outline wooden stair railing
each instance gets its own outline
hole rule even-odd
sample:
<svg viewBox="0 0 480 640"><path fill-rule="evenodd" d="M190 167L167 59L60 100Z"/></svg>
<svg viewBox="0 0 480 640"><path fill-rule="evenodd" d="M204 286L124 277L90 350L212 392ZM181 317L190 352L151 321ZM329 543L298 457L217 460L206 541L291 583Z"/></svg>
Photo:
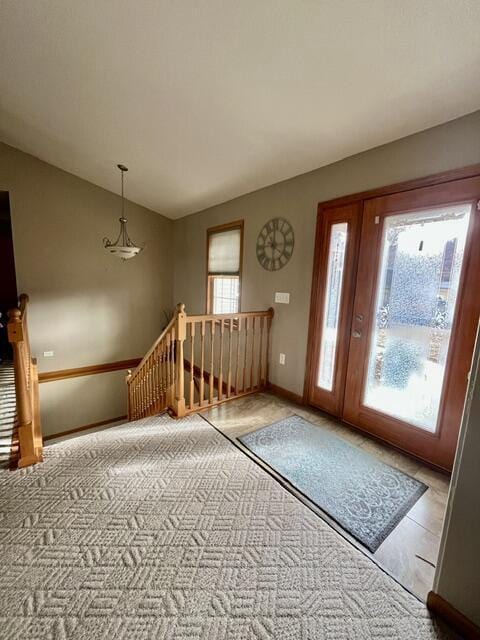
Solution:
<svg viewBox="0 0 480 640"><path fill-rule="evenodd" d="M129 421L157 414L166 409L178 417L266 388L268 380L269 348L273 310L214 315L186 315L184 304L179 304L171 321L135 370L127 374Z"/></svg>
<svg viewBox="0 0 480 640"><path fill-rule="evenodd" d="M28 295L22 294L19 298L18 307L9 310L7 327L9 343L12 343L18 428L18 442L19 452L18 467L24 467L43 461L43 444L40 418L39 401L38 367L35 359L31 357L27 318Z"/></svg>

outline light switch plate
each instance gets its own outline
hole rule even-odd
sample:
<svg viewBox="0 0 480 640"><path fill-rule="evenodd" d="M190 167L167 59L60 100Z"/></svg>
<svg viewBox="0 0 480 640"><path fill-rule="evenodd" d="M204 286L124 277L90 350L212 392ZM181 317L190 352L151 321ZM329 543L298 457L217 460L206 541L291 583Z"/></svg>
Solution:
<svg viewBox="0 0 480 640"><path fill-rule="evenodd" d="M279 356L279 362L281 365L285 365L286 359L286 357L284 353L280 353Z"/></svg>
<svg viewBox="0 0 480 640"><path fill-rule="evenodd" d="M275 303L278 303L289 304L290 293L280 292L276 292L275 295Z"/></svg>
<svg viewBox="0 0 480 640"><path fill-rule="evenodd" d="M44 357L53 357L54 355L54 351L44 351L43 354Z"/></svg>

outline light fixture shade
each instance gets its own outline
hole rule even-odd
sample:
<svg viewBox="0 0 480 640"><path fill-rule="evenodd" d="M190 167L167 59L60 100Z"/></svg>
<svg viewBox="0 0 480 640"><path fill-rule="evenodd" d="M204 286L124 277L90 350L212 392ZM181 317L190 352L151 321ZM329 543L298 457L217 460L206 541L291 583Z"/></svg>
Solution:
<svg viewBox="0 0 480 640"><path fill-rule="evenodd" d="M141 247L131 246L117 246L111 245L105 247L106 251L111 254L115 256L124 260L127 260L134 257L143 250Z"/></svg>
<svg viewBox="0 0 480 640"><path fill-rule="evenodd" d="M121 186L122 208L122 214L119 219L120 225L120 231L116 241L112 243L106 236L103 240L104 247L107 252L121 259L126 260L133 258L143 250L145 245L138 246L132 241L128 235L126 226L127 224L127 220L124 215L125 202L124 195L124 172L128 171L128 168L124 165L120 164L116 166L121 170Z"/></svg>

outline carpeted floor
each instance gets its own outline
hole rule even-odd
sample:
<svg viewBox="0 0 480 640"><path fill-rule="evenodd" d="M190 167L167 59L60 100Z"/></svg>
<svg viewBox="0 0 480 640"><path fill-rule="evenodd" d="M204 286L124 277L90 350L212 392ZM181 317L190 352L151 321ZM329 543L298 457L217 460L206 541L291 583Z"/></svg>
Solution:
<svg viewBox="0 0 480 640"><path fill-rule="evenodd" d="M195 415L177 422L163 415L47 447L45 464L17 472L0 471L0 537L2 565L0 576L0 637L13 640L138 639L220 640L226 638L244 640L289 639L360 640L368 638L427 639L444 637L432 622L424 606L342 538L202 418Z"/></svg>

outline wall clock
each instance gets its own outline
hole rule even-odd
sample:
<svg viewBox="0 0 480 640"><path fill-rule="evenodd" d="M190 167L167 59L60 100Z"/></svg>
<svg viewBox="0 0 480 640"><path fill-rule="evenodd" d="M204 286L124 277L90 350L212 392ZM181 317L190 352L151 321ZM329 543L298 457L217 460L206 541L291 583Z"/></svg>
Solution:
<svg viewBox="0 0 480 640"><path fill-rule="evenodd" d="M275 271L281 269L288 262L292 255L294 246L294 232L290 223L285 218L277 217L268 221L261 230L257 238L256 251L258 261L263 268L270 271Z"/></svg>

